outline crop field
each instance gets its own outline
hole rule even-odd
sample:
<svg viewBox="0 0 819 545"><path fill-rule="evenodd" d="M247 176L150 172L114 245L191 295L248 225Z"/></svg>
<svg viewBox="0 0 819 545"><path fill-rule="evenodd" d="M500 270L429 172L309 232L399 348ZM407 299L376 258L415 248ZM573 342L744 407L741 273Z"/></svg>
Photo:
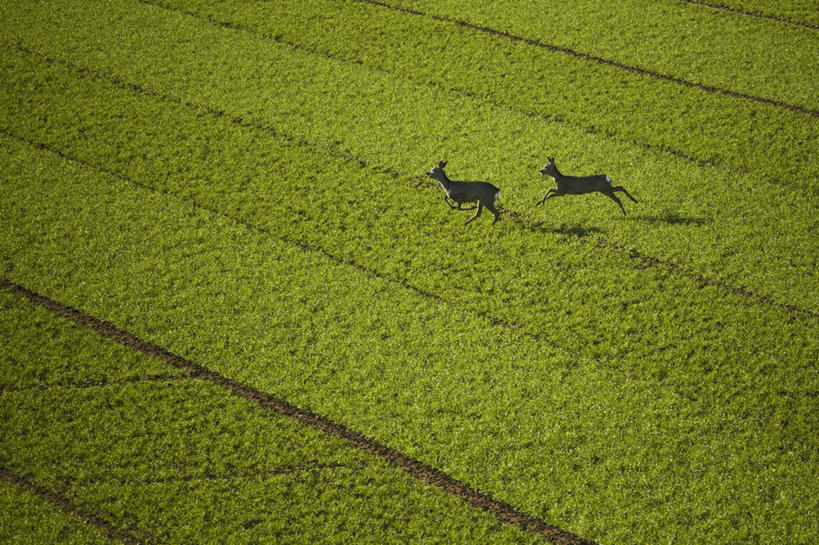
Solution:
<svg viewBox="0 0 819 545"><path fill-rule="evenodd" d="M819 4L814 0L667 0L651 1L259 0L44 0L0 4L0 543L254 544L293 543L811 544L819 541ZM500 188L500 221L447 207L441 186L424 174L443 159L451 179L488 181ZM639 202L623 199L627 215L600 193L540 200L555 182L539 173L548 156L568 175L606 174Z"/></svg>

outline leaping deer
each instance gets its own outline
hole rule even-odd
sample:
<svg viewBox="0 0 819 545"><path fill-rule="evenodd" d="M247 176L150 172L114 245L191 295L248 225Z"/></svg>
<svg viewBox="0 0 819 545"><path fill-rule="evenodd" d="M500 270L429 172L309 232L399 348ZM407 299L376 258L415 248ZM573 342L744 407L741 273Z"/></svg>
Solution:
<svg viewBox="0 0 819 545"><path fill-rule="evenodd" d="M604 174L583 177L565 176L559 172L554 162L554 157L547 157L547 164L540 170L541 174L553 177L557 188L550 188L542 199L535 205L542 205L546 199L559 196L584 194L594 192L600 192L616 202L620 207L625 216L626 212L621 201L613 193L622 192L635 203L638 203L622 186L612 186L612 182L608 176Z"/></svg>
<svg viewBox="0 0 819 545"><path fill-rule="evenodd" d="M498 221L500 215L494 204L500 193L500 189L487 182L460 181L451 181L444 172L447 161L440 161L437 166L425 174L438 181L445 192L444 200L452 209L463 210L469 210L476 207L462 208L462 204L476 202L477 210L474 216L464 223L467 224L477 218L485 207L494 214L493 224Z"/></svg>

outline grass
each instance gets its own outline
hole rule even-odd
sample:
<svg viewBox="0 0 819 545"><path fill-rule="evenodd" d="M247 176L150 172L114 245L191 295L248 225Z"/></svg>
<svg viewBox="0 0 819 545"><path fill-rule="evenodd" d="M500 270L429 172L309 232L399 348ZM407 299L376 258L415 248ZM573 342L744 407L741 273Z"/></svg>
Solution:
<svg viewBox="0 0 819 545"><path fill-rule="evenodd" d="M410 0L395 3L426 13L461 20L496 29L693 82L762 97L767 97L816 109L819 100L809 92L811 75L819 66L810 51L819 44L819 35L802 29L753 18L715 13L698 5L669 1L647 3L635 0L606 5L588 1L492 3L474 3L467 7L456 1L436 2L425 0Z"/></svg>
<svg viewBox="0 0 819 545"><path fill-rule="evenodd" d="M129 82L140 81L140 72L162 70L143 83L147 90L159 86L180 101L191 100L199 93L196 103L222 111L225 101L232 102L231 114L341 153L352 154L375 166L394 169L413 178L430 167L428 157L456 154L465 166L463 177L486 177L504 190L504 206L527 210L545 191L545 185L536 171L543 161L543 142L554 142L563 172L583 174L603 169L643 201L633 213L648 225L608 220L613 214L609 206L589 207L589 199L547 207L549 223L556 227L576 222L606 231L615 242L719 276L719 280L756 290L781 302L792 303L795 284L808 290L809 308L817 309L815 285L801 280L817 266L809 234L817 228L811 214L817 197L774 183L759 182L751 175L702 166L664 153L647 153L638 145L618 142L559 124L544 125L543 121L430 88L400 81L391 76L284 47L243 32L227 30L172 12L170 18L191 33L201 33L201 43L215 45L211 52L174 49L178 57L168 63L180 69L171 75L164 66L147 57L141 67L126 48L116 55L116 43L105 46L115 74ZM215 91L207 80L188 77L199 72L189 59L205 59L221 59L203 71L226 83L222 98L209 98ZM380 111L388 100L395 125L385 132ZM745 154L756 148L762 155L775 149L759 143L735 147ZM243 70L264 54L269 66L250 73ZM492 141L492 134L514 134L487 150L483 143ZM450 127L441 112L456 112L462 122ZM702 146L717 147L720 139L700 138ZM793 160L787 165L814 165L813 161ZM778 119L770 128L779 132L785 119ZM662 218L681 218L689 223L663 222ZM818 178L803 171L798 180ZM793 140L793 133L786 134L782 146ZM799 141L815 143L817 139L806 136ZM679 134L686 131L668 128L668 133ZM132 29L146 23L133 20ZM784 261L791 265L785 270L778 264ZM70 49L71 40L58 47Z"/></svg>
<svg viewBox="0 0 819 545"><path fill-rule="evenodd" d="M761 16L770 18L792 24L803 25L814 27L819 26L819 13L813 0L796 0L780 3L774 6L761 0L728 0L723 2L717 2L713 4Z"/></svg>
<svg viewBox="0 0 819 545"><path fill-rule="evenodd" d="M117 543L115 539L109 538L100 530L86 524L72 515L61 511L51 503L36 495L22 490L13 484L4 480L0 482L0 512L2 516L3 525L0 529L0 537L4 542L25 545L36 545L44 543L63 543L67 545L105 545Z"/></svg>
<svg viewBox="0 0 819 545"><path fill-rule="evenodd" d="M2 295L2 329L11 356L24 345L32 351L16 368L39 379L3 381L1 411L6 435L0 446L4 469L14 470L65 496L79 511L98 515L141 541L166 543L217 542L252 542L261 539L289 542L463 542L527 543L535 539L508 525L504 527L486 514L342 443L279 415L272 415L252 401L236 398L218 386L191 378L162 362L126 349L5 291ZM2 481L3 539L17 543L44 541L79 543L107 542L90 527L82 527L35 496ZM94 382L76 383L83 372L94 375ZM118 369L106 369L113 360L119 363Z"/></svg>
<svg viewBox="0 0 819 545"><path fill-rule="evenodd" d="M811 185L817 174L808 158L817 151L812 137L816 124L808 117L769 105L753 103L695 89L523 43L497 37L432 17L413 16L363 3L352 2L329 5L318 1L297 4L279 3L272 7L245 3L241 9L218 3L162 2L172 9L188 11L208 20L232 24L275 40L407 77L419 83L429 83L510 108L542 124L543 118L571 124L584 132L617 136L623 140L721 165L766 179L816 191ZM744 37L735 45L733 54L719 55L724 47L697 49L698 64L747 67L745 74L769 74L770 43L800 43L814 34L801 32L799 41L785 36L758 41ZM593 36L579 43L548 39L554 34L532 26L552 23L554 14L545 20L541 17L519 17L526 23L502 25L500 29L561 47L576 47L582 53L603 53L592 48ZM779 100L787 98L774 89L738 86L733 76L727 89L759 93L764 97ZM794 64L789 73L804 83L811 80L810 64ZM562 139L544 136L536 144L539 161L544 147L559 146ZM748 46L761 44L766 44L754 62L732 58L748 56ZM620 36L591 25L576 25L595 35ZM668 63L647 68L665 71L692 63ZM688 51L666 46L627 51ZM695 78L693 82L719 86L726 82ZM640 59L625 57L617 60L643 67ZM459 47L428 47L429 42L444 44L449 40ZM441 6L430 12L438 18L449 13ZM679 34L679 26L671 25L669 33ZM634 30L635 39L645 38L644 33ZM795 58L783 52L779 59ZM598 13L600 20L611 14ZM749 31L741 26L738 35ZM354 39L367 34L368 40ZM504 21L515 15L502 15ZM654 9L669 9L661 4Z"/></svg>
<svg viewBox="0 0 819 545"><path fill-rule="evenodd" d="M360 431L543 519L599 542L809 542L816 534L816 423L817 298L811 165L788 155L786 168L806 174L805 187L757 183L729 158L714 165L679 157L647 136L648 146L614 123L614 135L523 109L526 99L468 78L469 64L484 58L491 83L503 65L532 66L531 52L520 44L432 20L473 57L458 68L452 48L432 48L417 19L375 6L305 4L290 16L317 23L322 7L338 21L333 31L278 35L295 20L264 16L278 7L258 4L251 14L222 5L195 7L198 17L137 2L112 2L104 13L80 3L14 9L0 36L3 195L0 210L9 231L0 246L4 276L219 371ZM232 484L203 483L190 504L190 482L222 457L253 465L253 448L230 452L208 439L207 422L229 405L233 420L264 418L254 409L192 381L160 381L161 368L134 375L128 357L106 346L94 365L69 365L56 376L33 369L16 373L25 352L3 359L4 409L26 408L10 420L18 431L44 420L48 407L76 404L76 430L54 421L37 444L27 433L9 434L1 458L97 512L123 480L118 463L133 458L141 482L153 482L176 462L158 464L116 440L111 426L91 427L87 416L106 403L125 403L163 424L153 432L171 459L192 442L206 459L192 475L172 471L169 485L129 492L105 518L167 540L231 539L241 533L233 514L247 505L227 498ZM380 467L378 492L333 494L334 488L372 490L343 471L299 485L293 513L277 518L265 510L259 535L274 535L281 521L309 525L318 512L316 496L328 496L340 510L357 509L358 529L407 509L391 500L415 484ZM566 155L566 173L599 163L641 201L625 220L613 204L592 197L552 201L545 209L531 207L546 189L536 172L546 140ZM452 179L486 179L502 187L506 218L492 229L485 217L464 228L421 172L446 157ZM695 121L720 123L766 110L782 144L815 130L815 123L774 108L712 97ZM65 457L66 472L95 472L93 484L69 490L52 470L18 453L47 451L73 432L94 449ZM455 501L425 490L431 504L457 510L458 522L432 522L439 542L456 528L510 536ZM60 362L76 343L62 329L37 351L38 360ZM39 337L22 308L5 321L21 331L17 347ZM266 506L287 491L268 482L253 493L253 505ZM443 58L460 86L425 80ZM630 100L657 101L670 83L654 82ZM408 36L428 57L390 47ZM382 25L370 43L354 39L353 27L367 36L368 25ZM377 512L351 499L380 493ZM416 536L429 521L396 525ZM683 100L703 101L697 90L676 90ZM342 528L321 537L342 541L352 530ZM226 519L208 518L209 505L226 510ZM651 130L679 139L671 123ZM50 383L87 385L79 389L39 388ZM228 418L225 436L244 437ZM312 442L298 459L324 452ZM702 135L697 146L718 147L715 139ZM589 117L594 108L567 101L571 105ZM603 69L577 61L582 74ZM762 146L749 140L741 155ZM168 517L151 517L159 505Z"/></svg>

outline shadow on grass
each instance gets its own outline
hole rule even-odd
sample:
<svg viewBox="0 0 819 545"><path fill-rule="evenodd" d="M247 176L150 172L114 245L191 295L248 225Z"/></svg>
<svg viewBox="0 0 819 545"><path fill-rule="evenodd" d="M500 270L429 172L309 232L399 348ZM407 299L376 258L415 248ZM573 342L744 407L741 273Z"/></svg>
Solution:
<svg viewBox="0 0 819 545"><path fill-rule="evenodd" d="M554 233L579 237L584 237L605 232L604 230L598 227L592 226L582 226L578 225L570 226L564 224L547 230Z"/></svg>
<svg viewBox="0 0 819 545"><path fill-rule="evenodd" d="M558 226L543 220L538 220L499 205L498 208L502 214L508 216L512 222L522 226L527 230L538 233L567 235L581 238L605 232L604 230L596 226L570 225L562 224Z"/></svg>
<svg viewBox="0 0 819 545"><path fill-rule="evenodd" d="M703 217L696 217L684 216L675 212L667 211L657 215L645 215L633 216L634 220L642 221L651 224L686 225L689 226L700 226L711 222L711 220Z"/></svg>

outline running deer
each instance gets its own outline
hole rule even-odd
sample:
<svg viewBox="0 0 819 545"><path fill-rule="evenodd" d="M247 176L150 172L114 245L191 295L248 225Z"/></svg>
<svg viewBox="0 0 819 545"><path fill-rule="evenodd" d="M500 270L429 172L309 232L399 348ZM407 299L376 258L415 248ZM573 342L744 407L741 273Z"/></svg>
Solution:
<svg viewBox="0 0 819 545"><path fill-rule="evenodd" d="M498 198L500 190L492 184L485 182L475 182L471 181L465 182L451 181L444 172L447 161L440 161L437 166L425 174L438 181L445 192L444 200L452 209L463 210L469 210L476 207L462 208L462 204L477 202L477 210L474 216L464 223L467 224L478 217L481 213L484 206L494 214L493 224L499 220L500 215L493 202Z"/></svg>
<svg viewBox="0 0 819 545"><path fill-rule="evenodd" d="M605 195L617 203L625 215L627 215L622 203L613 193L622 192L635 203L638 203L622 186L613 186L610 178L604 174L582 177L567 176L560 173L554 162L554 157L547 157L547 164L540 170L541 174L553 177L557 188L550 188L544 197L536 204L541 205L549 198L566 195L576 195L594 192L599 192Z"/></svg>

